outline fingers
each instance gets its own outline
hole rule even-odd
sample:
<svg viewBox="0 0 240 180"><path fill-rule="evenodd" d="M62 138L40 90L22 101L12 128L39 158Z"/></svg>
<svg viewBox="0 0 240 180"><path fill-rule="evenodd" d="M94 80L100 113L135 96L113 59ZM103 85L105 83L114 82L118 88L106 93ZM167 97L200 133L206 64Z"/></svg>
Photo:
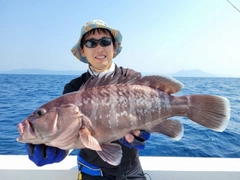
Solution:
<svg viewBox="0 0 240 180"><path fill-rule="evenodd" d="M50 158L55 157L58 152L57 153L58 149L54 147L48 146L46 149L46 158Z"/></svg>
<svg viewBox="0 0 240 180"><path fill-rule="evenodd" d="M29 156L33 156L34 154L34 149L35 145L27 143L26 142L25 147Z"/></svg>
<svg viewBox="0 0 240 180"><path fill-rule="evenodd" d="M125 134L125 138L127 142L132 143L134 140L136 138L143 141L146 140L148 140L150 137L150 133L146 132L148 131L140 130L133 130L132 132L127 134L126 136Z"/></svg>
<svg viewBox="0 0 240 180"><path fill-rule="evenodd" d="M44 144L32 145L34 144L25 144L26 149L28 154L29 159L33 162L38 166L42 166L47 164L51 164L53 163L62 161L67 155L68 153L69 152L55 147L48 146Z"/></svg>
<svg viewBox="0 0 240 180"><path fill-rule="evenodd" d="M136 136L137 138L140 134L140 130L134 130L130 133L129 133L126 135L125 136L126 141L129 141L127 142L132 143L134 140Z"/></svg>
<svg viewBox="0 0 240 180"><path fill-rule="evenodd" d="M139 136L140 134L140 130L135 130L132 132L135 136Z"/></svg>
<svg viewBox="0 0 240 180"><path fill-rule="evenodd" d="M126 135L125 136L125 140L130 143L132 143L133 142L135 137L131 134L130 133Z"/></svg>
<svg viewBox="0 0 240 180"><path fill-rule="evenodd" d="M46 154L46 146L43 144L39 144L41 145L35 145L33 155L34 157L39 158L39 157L46 158L47 154L46 156L47 152Z"/></svg>

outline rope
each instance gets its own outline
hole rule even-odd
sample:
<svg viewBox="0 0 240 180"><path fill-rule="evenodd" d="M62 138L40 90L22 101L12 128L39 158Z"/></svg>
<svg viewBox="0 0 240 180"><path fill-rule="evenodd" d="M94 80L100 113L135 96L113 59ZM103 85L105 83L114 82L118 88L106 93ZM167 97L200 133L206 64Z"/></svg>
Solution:
<svg viewBox="0 0 240 180"><path fill-rule="evenodd" d="M235 6L228 0L227 0L239 13L240 11L236 6Z"/></svg>

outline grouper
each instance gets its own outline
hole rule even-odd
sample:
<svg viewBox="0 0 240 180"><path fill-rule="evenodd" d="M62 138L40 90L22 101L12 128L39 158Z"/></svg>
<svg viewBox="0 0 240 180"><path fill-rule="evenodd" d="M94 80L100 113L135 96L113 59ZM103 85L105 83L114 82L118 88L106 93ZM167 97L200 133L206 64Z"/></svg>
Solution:
<svg viewBox="0 0 240 180"><path fill-rule="evenodd" d="M113 165L117 165L121 162L122 154L122 150L120 145L112 142L121 138L135 130L144 130L153 133L160 133L177 140L181 139L183 132L183 125L178 121L170 118L174 116L183 116L207 128L220 132L224 131L228 124L230 117L230 103L227 98L213 95L202 94L198 94L179 96L173 94L180 91L183 87L182 83L171 77L160 76L156 75L139 77L140 76L123 76L120 74L114 74L116 75L91 78L77 91L63 95L46 103L33 112L32 114L17 125L20 134L17 140L19 142L37 144L43 144L60 148L66 150L87 148L96 151L103 160Z"/></svg>

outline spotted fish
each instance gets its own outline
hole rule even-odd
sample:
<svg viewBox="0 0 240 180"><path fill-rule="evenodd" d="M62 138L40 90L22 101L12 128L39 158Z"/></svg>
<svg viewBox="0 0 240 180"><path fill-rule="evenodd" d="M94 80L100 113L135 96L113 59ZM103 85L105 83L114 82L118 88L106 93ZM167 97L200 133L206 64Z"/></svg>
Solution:
<svg viewBox="0 0 240 180"><path fill-rule="evenodd" d="M107 76L90 79L77 91L63 95L43 105L36 110L27 118L17 125L20 134L16 141L27 143L38 144L44 144L57 147L66 150L78 148L88 148L96 151L103 160L113 165L117 165L121 162L122 154L122 150L120 145L112 142L121 138L133 131L139 129L163 134L172 138L179 140L183 134L183 126L178 120L168 119L174 116L183 116L207 128L220 132L224 131L228 124L230 117L230 104L227 98L211 95L198 94L182 96L172 95L183 88L183 84L175 79L162 76L146 76L142 77L134 76L123 76L119 73L112 76Z"/></svg>

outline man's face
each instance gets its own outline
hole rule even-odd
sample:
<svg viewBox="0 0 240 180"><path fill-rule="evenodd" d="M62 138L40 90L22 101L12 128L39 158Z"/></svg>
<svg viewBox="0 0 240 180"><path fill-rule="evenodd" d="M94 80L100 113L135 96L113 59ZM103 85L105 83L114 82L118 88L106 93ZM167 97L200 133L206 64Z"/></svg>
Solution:
<svg viewBox="0 0 240 180"><path fill-rule="evenodd" d="M90 65L91 69L97 72L102 72L109 69L112 63L112 61L114 53L116 50L115 45L114 47L112 42L109 46L102 47L98 42L97 46L93 48L89 48L84 45L83 44L83 49L81 49L81 52L82 56L86 57ZM95 31L95 33L90 34L86 34L85 37L84 41L86 41L92 39L98 40L104 37L112 39L111 38L111 36L108 31L106 35L103 31Z"/></svg>

